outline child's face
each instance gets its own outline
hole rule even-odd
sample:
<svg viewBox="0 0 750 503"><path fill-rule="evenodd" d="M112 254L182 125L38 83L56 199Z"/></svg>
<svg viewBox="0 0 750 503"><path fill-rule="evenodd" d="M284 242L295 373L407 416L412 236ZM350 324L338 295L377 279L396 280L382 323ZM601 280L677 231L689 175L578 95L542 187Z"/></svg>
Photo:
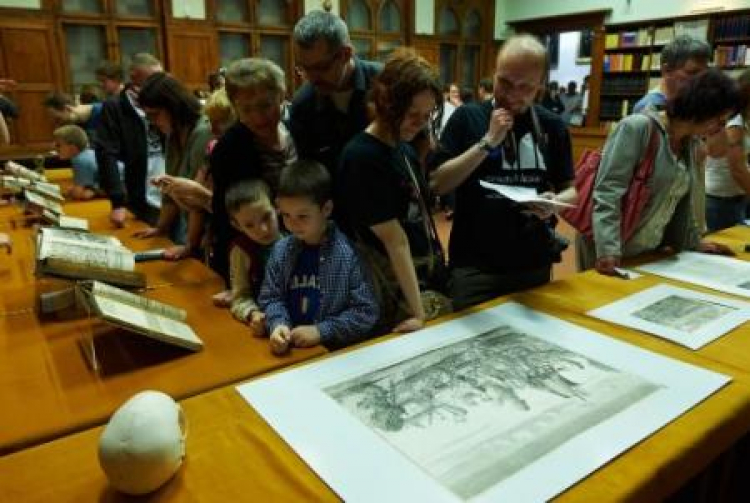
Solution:
<svg viewBox="0 0 750 503"><path fill-rule="evenodd" d="M235 228L244 234L253 241L262 245L269 245L279 238L278 220L276 212L268 199L264 198L263 200L253 203L248 203L241 206L232 216L232 222Z"/></svg>
<svg viewBox="0 0 750 503"><path fill-rule="evenodd" d="M232 119L231 110L213 109L206 113L210 122L212 134L217 138L223 135L226 130L232 125Z"/></svg>
<svg viewBox="0 0 750 503"><path fill-rule="evenodd" d="M284 222L285 227L299 239L310 245L315 245L320 244L326 231L327 225L327 221L331 213L333 205L332 201L328 201L322 206L319 205L310 198L304 197L278 197L276 201Z"/></svg>
<svg viewBox="0 0 750 503"><path fill-rule="evenodd" d="M55 140L54 145L55 150L58 152L58 157L62 160L68 160L76 156L79 152L78 148L74 145L60 140Z"/></svg>

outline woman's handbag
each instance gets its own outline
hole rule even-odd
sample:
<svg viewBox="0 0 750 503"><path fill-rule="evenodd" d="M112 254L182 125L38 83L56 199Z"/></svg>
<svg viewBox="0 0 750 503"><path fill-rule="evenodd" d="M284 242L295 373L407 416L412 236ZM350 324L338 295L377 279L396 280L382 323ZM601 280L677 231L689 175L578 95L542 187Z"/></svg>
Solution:
<svg viewBox="0 0 750 503"><path fill-rule="evenodd" d="M647 185L654 168L655 160L659 145L660 135L659 129L653 118L649 117L649 142L644 155L639 163L629 186L621 201L621 238L623 242L627 241L635 231L641 215L650 197L650 192ZM593 228L592 224L593 208L593 195L596 176L603 154L597 150L585 150L576 166L575 185L577 192L578 202L575 207L562 209L558 214L587 239L593 239Z"/></svg>

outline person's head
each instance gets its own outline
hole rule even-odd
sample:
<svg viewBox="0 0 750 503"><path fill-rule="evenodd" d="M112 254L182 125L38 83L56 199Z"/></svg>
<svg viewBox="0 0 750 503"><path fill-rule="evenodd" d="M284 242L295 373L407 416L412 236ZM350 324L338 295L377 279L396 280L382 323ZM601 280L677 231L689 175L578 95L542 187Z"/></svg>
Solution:
<svg viewBox="0 0 750 503"><path fill-rule="evenodd" d="M201 105L199 100L181 83L169 74L162 72L157 72L152 74L144 81L138 96L139 104L146 114L150 122L166 135L191 130L201 115Z"/></svg>
<svg viewBox="0 0 750 503"><path fill-rule="evenodd" d="M727 120L737 112L742 100L737 84L728 76L718 69L710 69L683 83L676 95L666 103L666 113L671 121L686 123L691 126L692 134L698 136L709 136L719 132L725 125Z"/></svg>
<svg viewBox="0 0 750 503"><path fill-rule="evenodd" d="M482 78L479 82L477 93L478 101L484 101L492 98L493 90L493 83L492 79L488 78Z"/></svg>
<svg viewBox="0 0 750 503"><path fill-rule="evenodd" d="M496 63L494 94L496 105L505 109L515 115L523 114L534 102L537 95L544 85L547 66L547 53L545 48L537 38L528 34L519 34L511 37L506 41L498 52Z"/></svg>
<svg viewBox="0 0 750 503"><path fill-rule="evenodd" d="M225 78L223 74L219 72L215 72L208 75L208 83L210 92L214 92L225 87Z"/></svg>
<svg viewBox="0 0 750 503"><path fill-rule="evenodd" d="M160 61L152 55L147 53L136 53L131 59L129 67L129 76L131 85L137 90L141 87L147 78L154 73L163 71L163 69Z"/></svg>
<svg viewBox="0 0 750 503"><path fill-rule="evenodd" d="M550 81L547 86L549 92L553 95L557 94L559 91L559 83L556 81Z"/></svg>
<svg viewBox="0 0 750 503"><path fill-rule="evenodd" d="M462 104L472 103L475 99L475 95L473 89L469 87L461 87L460 98Z"/></svg>
<svg viewBox="0 0 750 503"><path fill-rule="evenodd" d="M102 100L102 96L101 91L99 86L94 84L86 84L82 85L79 93L79 104L91 104L99 102Z"/></svg>
<svg viewBox="0 0 750 503"><path fill-rule="evenodd" d="M229 188L225 196L225 204L232 226L253 241L262 245L268 245L277 240L279 236L278 219L276 211L271 202L269 189L264 181L257 179L243 180L236 183Z"/></svg>
<svg viewBox="0 0 750 503"><path fill-rule="evenodd" d="M412 49L399 48L387 60L381 73L376 78L371 89L371 99L374 104L376 120L391 134L396 141L410 141L426 126L437 107L442 107L442 95L438 76L429 63Z"/></svg>
<svg viewBox="0 0 750 503"><path fill-rule="evenodd" d="M54 146L58 153L58 157L63 160L69 160L88 148L89 144L88 138L86 132L78 126L74 125L64 125L54 130L53 134L54 142Z"/></svg>
<svg viewBox="0 0 750 503"><path fill-rule="evenodd" d="M680 35L662 48L661 57L662 85L666 97L669 101L688 80L703 72L707 69L712 56L711 46L706 42L695 39L687 35Z"/></svg>
<svg viewBox="0 0 750 503"><path fill-rule="evenodd" d="M74 101L70 95L55 90L44 98L43 103L48 115L55 125L74 124L76 119L75 114L73 109L74 105Z"/></svg>
<svg viewBox="0 0 750 503"><path fill-rule="evenodd" d="M306 160L299 160L285 167L281 171L276 201L286 228L299 239L310 245L318 245L324 237L333 208L331 179L328 170L318 162Z"/></svg>
<svg viewBox="0 0 750 503"><path fill-rule="evenodd" d="M232 106L227 95L226 90L223 88L216 91L209 96L204 106L204 112L210 121L212 134L217 138L223 135L226 130L237 120Z"/></svg>
<svg viewBox="0 0 750 503"><path fill-rule="evenodd" d="M121 90L123 86L123 72L121 66L114 62L108 61L104 61L95 69L95 77L101 86L106 96L112 96L118 94Z"/></svg>
<svg viewBox="0 0 750 503"><path fill-rule="evenodd" d="M448 101L455 106L459 106L462 105L461 94L461 89L457 83L451 83L449 86L448 97Z"/></svg>
<svg viewBox="0 0 750 503"><path fill-rule="evenodd" d="M574 81L570 81L567 86L567 94L569 95L573 95L577 94L577 83Z"/></svg>
<svg viewBox="0 0 750 503"><path fill-rule="evenodd" d="M345 22L335 14L315 9L307 14L298 21L294 28L293 34L295 49L296 70L313 85L319 93L328 94L346 88L353 70L353 59L354 51Z"/></svg>
<svg viewBox="0 0 750 503"><path fill-rule="evenodd" d="M258 137L267 140L275 138L281 118L281 104L285 94L285 78L283 70L272 61L261 58L245 58L233 62L227 69L225 89L239 121Z"/></svg>

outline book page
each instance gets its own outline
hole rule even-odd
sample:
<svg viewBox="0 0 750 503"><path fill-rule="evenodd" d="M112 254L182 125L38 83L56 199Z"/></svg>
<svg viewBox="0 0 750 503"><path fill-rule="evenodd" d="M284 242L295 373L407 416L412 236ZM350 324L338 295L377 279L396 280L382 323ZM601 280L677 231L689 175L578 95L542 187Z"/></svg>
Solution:
<svg viewBox="0 0 750 503"><path fill-rule="evenodd" d="M88 220L81 218L64 215L60 215L57 224L58 225L63 228L71 229L88 231L89 227Z"/></svg>
<svg viewBox="0 0 750 503"><path fill-rule="evenodd" d="M82 286L88 290L94 297L97 302L102 297L119 301L128 305L146 310L152 313L157 314L179 321L185 321L187 317L186 311L182 309L117 288L98 281L92 281L90 282L84 282Z"/></svg>
<svg viewBox="0 0 750 503"><path fill-rule="evenodd" d="M59 186L52 184L41 182L35 182L25 189L28 191L32 191L39 194L48 199L54 200L60 202L64 201L64 197L63 197Z"/></svg>
<svg viewBox="0 0 750 503"><path fill-rule="evenodd" d="M125 271L135 271L135 265L133 254L127 249L114 247L108 248L93 246L84 243L68 242L42 239L37 258L38 260L55 259L78 265Z"/></svg>
<svg viewBox="0 0 750 503"><path fill-rule="evenodd" d="M91 247L99 247L104 248L119 247L125 249L120 240L113 236L83 232L77 230L53 228L46 227L41 230L45 240L50 240L65 243L79 244Z"/></svg>
<svg viewBox="0 0 750 503"><path fill-rule="evenodd" d="M26 188L24 191L24 195L26 199L27 203L44 209L48 209L58 214L62 214L65 212L59 202L49 199L38 193Z"/></svg>
<svg viewBox="0 0 750 503"><path fill-rule="evenodd" d="M190 349L196 350L202 348L202 342L188 324L156 314L150 313L142 309L105 297L96 297L96 307L103 318L119 325L123 325L156 339Z"/></svg>

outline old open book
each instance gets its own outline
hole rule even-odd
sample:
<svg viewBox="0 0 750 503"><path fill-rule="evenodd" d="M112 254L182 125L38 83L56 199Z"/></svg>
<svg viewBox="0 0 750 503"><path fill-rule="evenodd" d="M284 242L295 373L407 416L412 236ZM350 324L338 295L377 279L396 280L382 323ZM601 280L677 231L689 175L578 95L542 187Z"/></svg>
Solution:
<svg viewBox="0 0 750 503"><path fill-rule="evenodd" d="M79 281L75 287L77 303L83 306L91 313L110 323L147 336L157 340L195 351L202 349L203 344L201 340L186 322L187 314L185 310L151 299L146 298L97 281Z"/></svg>
<svg viewBox="0 0 750 503"><path fill-rule="evenodd" d="M122 245L120 241L114 237L66 229L44 227L36 234L36 273L55 275L75 279L89 279L102 281L124 287L142 288L146 286L145 274L135 271L135 264L133 253Z"/></svg>

